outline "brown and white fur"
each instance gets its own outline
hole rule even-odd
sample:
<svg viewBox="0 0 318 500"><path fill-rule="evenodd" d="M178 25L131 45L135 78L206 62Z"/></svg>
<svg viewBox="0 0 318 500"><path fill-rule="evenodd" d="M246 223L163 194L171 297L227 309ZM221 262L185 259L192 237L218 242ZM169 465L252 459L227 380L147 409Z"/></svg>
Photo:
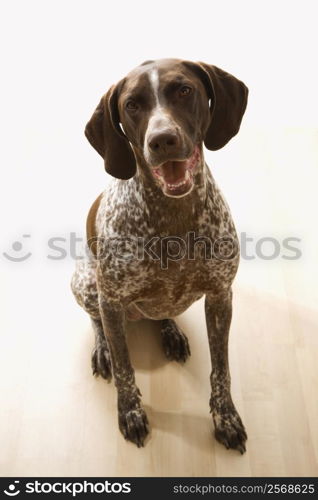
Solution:
<svg viewBox="0 0 318 500"><path fill-rule="evenodd" d="M172 319L183 312L195 301L205 294L205 311L212 366L210 407L214 423L216 438L228 448L245 451L246 432L231 397L228 357L228 340L232 309L232 283L239 264L239 245L230 212L204 160L203 143L210 150L220 149L237 133L246 107L248 91L245 85L233 76L214 66L174 59L147 61L135 69L103 96L85 130L88 140L104 159L106 171L115 177L105 191L97 198L88 215L87 234L90 250L86 258L78 262L72 281L72 290L78 302L91 317L96 339L92 359L93 372L109 379L113 376L117 387L119 427L125 437L141 447L148 433L148 420L142 404L125 338L125 324L127 319L149 318L161 322L163 349L170 359L185 361L190 354L188 340ZM171 258L173 248L179 250L178 258ZM189 234L195 235L190 243Z"/></svg>

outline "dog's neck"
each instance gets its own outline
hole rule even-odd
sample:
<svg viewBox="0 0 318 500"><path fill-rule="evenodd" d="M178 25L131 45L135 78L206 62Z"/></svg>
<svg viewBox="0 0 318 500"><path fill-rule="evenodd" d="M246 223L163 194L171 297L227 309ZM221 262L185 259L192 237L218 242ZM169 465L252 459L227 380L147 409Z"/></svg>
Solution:
<svg viewBox="0 0 318 500"><path fill-rule="evenodd" d="M141 199L145 217L149 222L156 234L175 234L176 236L196 229L199 220L205 208L207 199L207 180L210 175L209 169L205 163L203 153L201 157L202 164L199 166L198 171L195 175L195 183L191 192L183 197L177 198L166 196L156 182L149 168L142 159L137 157L137 170L136 174L132 180L135 185L135 191Z"/></svg>

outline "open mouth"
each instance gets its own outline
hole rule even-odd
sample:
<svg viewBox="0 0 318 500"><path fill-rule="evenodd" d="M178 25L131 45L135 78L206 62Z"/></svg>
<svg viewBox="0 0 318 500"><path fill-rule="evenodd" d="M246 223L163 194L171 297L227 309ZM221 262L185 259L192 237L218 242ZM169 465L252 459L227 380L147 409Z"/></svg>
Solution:
<svg viewBox="0 0 318 500"><path fill-rule="evenodd" d="M181 197L187 194L189 194L193 187L194 183L193 176L200 159L200 151L198 146L195 146L193 153L189 158L182 160L169 160L152 169L153 174L160 183L164 193L168 196L175 197Z"/></svg>

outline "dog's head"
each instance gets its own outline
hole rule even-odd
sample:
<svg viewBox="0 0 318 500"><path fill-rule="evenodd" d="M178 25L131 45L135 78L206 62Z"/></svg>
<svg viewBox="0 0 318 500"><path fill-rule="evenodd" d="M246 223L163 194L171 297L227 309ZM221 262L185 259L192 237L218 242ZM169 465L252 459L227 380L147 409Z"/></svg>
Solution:
<svg viewBox="0 0 318 500"><path fill-rule="evenodd" d="M193 189L195 174L202 166L202 142L210 150L220 149L238 132L247 103L248 89L243 83L228 73L214 66L175 59L164 59L157 61L147 61L135 69L116 85L110 88L101 100L85 129L86 136L91 144L104 159L106 171L116 178L129 180L136 172L136 162L161 188L165 195L175 197L183 197Z"/></svg>

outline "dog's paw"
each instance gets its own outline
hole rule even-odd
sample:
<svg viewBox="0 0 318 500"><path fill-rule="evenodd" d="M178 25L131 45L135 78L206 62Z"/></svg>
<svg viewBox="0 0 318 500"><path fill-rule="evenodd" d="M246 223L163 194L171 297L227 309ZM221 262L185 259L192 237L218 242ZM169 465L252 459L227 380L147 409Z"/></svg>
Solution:
<svg viewBox="0 0 318 500"><path fill-rule="evenodd" d="M191 354L188 340L185 334L181 331L173 320L163 320L161 332L163 349L167 358L170 360L175 360L179 362L185 362L190 355Z"/></svg>
<svg viewBox="0 0 318 500"><path fill-rule="evenodd" d="M213 418L215 429L215 438L228 449L234 449L238 450L242 454L244 454L246 450L245 444L247 439L247 435L243 424L239 415L236 410L234 406L231 410L222 415L219 413L213 412Z"/></svg>
<svg viewBox="0 0 318 500"><path fill-rule="evenodd" d="M93 375L101 376L108 381L110 381L112 377L111 361L110 357L110 353L108 347L106 343L102 342L97 345L93 350L91 360Z"/></svg>
<svg viewBox="0 0 318 500"><path fill-rule="evenodd" d="M149 425L148 420L146 413L143 408L137 406L137 408L126 411L119 411L119 428L125 439L130 441L136 444L138 448L144 446L144 442L149 432L148 425Z"/></svg>

